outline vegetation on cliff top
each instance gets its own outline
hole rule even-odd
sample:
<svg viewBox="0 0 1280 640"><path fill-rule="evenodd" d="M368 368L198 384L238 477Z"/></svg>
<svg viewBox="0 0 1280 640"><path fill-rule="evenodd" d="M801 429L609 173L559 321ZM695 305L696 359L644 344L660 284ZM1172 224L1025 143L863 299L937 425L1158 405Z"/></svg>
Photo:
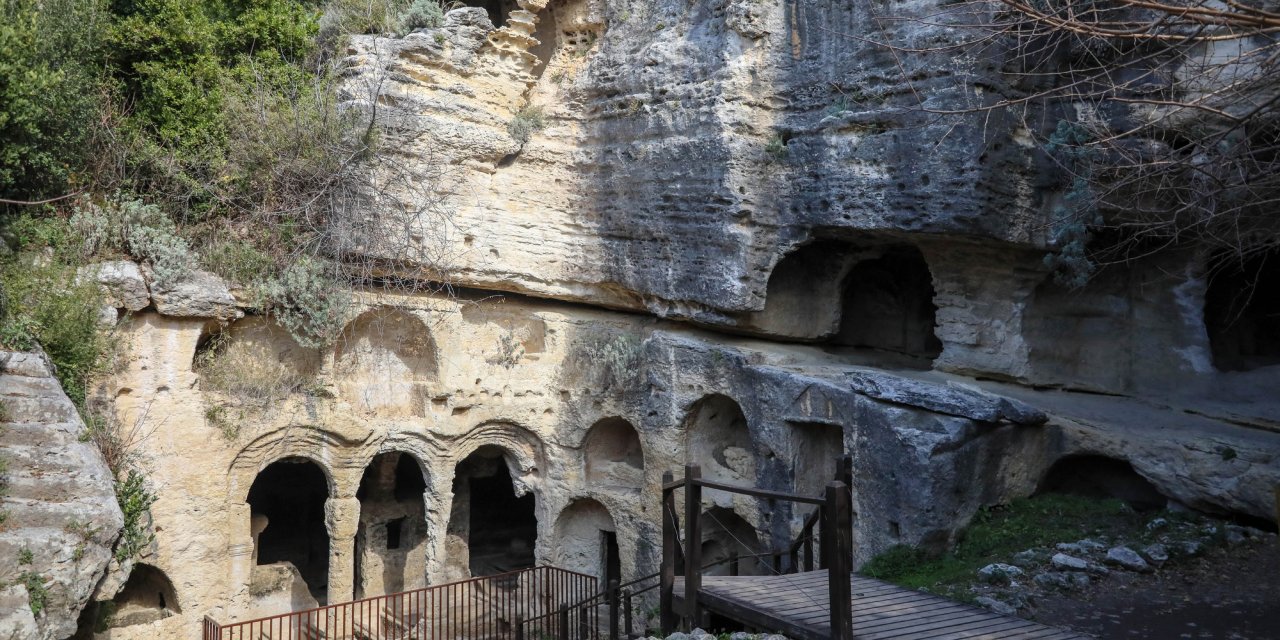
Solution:
<svg viewBox="0 0 1280 640"><path fill-rule="evenodd" d="M380 172L382 188L415 195L423 207L395 223L418 224L443 207L429 179L380 166L375 94L339 104L335 63L347 34L401 31L440 25L443 13L435 0L0 0L0 349L43 349L56 368L56 375L88 426L85 438L101 449L114 476L126 527L115 554L123 562L151 544L147 512L155 499L133 457L145 433L140 424L120 425L113 411L93 400L90 381L110 368L114 341L104 311L104 294L81 267L104 259L129 258L148 266L153 282L177 282L199 267L246 286L262 311L271 313L304 344L327 343L340 331L352 298L343 291L372 277L372 268L359 252L369 245L397 241L368 221L382 194L366 188L368 171ZM40 594L32 591L33 611L44 606Z"/></svg>

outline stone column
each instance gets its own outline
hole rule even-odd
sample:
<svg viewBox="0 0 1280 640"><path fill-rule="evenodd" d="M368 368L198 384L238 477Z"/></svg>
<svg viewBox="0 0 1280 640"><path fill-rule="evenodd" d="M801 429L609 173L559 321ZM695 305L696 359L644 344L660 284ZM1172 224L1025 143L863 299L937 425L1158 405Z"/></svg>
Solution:
<svg viewBox="0 0 1280 640"><path fill-rule="evenodd" d="M325 507L326 517L326 525L330 538L329 575L327 599L329 604L340 603L354 599L354 565L355 539L358 528L360 512L360 501L354 497L335 497L327 500Z"/></svg>
<svg viewBox="0 0 1280 640"><path fill-rule="evenodd" d="M248 503L229 504L229 531L227 555L229 560L230 584L233 591L233 603L239 607L247 607L249 603L249 594L253 568L256 563L255 537L251 527L251 507Z"/></svg>

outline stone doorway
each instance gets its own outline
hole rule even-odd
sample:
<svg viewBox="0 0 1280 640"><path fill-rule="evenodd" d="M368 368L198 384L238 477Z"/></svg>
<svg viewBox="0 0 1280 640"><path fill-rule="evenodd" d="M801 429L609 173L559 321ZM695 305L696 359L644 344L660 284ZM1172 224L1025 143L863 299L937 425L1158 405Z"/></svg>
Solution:
<svg viewBox="0 0 1280 640"><path fill-rule="evenodd" d="M453 485L453 506L449 529L449 562L456 571L465 561L466 575L485 576L534 566L538 526L535 497L530 491L518 496L503 450L495 446L483 446L457 465Z"/></svg>
<svg viewBox="0 0 1280 640"><path fill-rule="evenodd" d="M255 569L254 581L259 582L259 572L264 580L285 581L300 579L316 602L325 603L327 596L329 565L329 537L325 521L325 505L329 493L327 476L317 464L305 458L291 457L272 463L257 475L248 495L255 541L254 554L257 567L271 567L279 576L269 577Z"/></svg>
<svg viewBox="0 0 1280 640"><path fill-rule="evenodd" d="M399 452L388 452L377 455L365 470L357 495L360 505L360 519L356 537L355 568L355 598L362 598L410 590L426 586L427 529L425 519L424 495L426 484L421 467L412 455Z"/></svg>

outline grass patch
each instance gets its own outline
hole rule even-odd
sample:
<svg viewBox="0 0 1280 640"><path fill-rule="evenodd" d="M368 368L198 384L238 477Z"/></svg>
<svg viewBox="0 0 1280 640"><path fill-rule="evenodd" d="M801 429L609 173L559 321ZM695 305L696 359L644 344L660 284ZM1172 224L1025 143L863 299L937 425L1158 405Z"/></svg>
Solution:
<svg viewBox="0 0 1280 640"><path fill-rule="evenodd" d="M864 575L914 589L922 589L944 595L964 598L955 589L974 580L978 569L992 562L1007 562L1012 555L1029 548L1099 536L1137 535L1143 528L1144 518L1119 500L1106 500L1059 494L1044 494L1031 498L1016 500L1008 504L981 510L961 533L959 541L951 551L940 554L909 546L896 546L873 558L859 571Z"/></svg>
<svg viewBox="0 0 1280 640"><path fill-rule="evenodd" d="M215 338L212 345L197 357L195 369L200 376L202 389L219 392L256 406L264 406L283 399L293 392L303 389L313 379L292 365L280 360L269 345L250 340L239 340L220 336ZM222 412L216 412L212 415L207 413L206 418L221 428L219 423L229 418Z"/></svg>

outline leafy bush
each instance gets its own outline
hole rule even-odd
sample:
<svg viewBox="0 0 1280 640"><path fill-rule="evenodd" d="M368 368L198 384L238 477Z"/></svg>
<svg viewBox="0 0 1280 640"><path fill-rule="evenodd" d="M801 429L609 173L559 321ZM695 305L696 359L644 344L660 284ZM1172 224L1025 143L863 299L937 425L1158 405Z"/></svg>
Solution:
<svg viewBox="0 0 1280 640"><path fill-rule="evenodd" d="M0 277L11 303L8 316L0 320L0 338L9 348L30 349L39 343L56 367L56 374L66 393L77 406L83 407L91 375L101 370L107 353L107 342L99 328L99 313L103 303L102 293L95 283L76 283L74 269L54 263L42 264L29 255L24 262L16 262L0 267Z"/></svg>
<svg viewBox="0 0 1280 640"><path fill-rule="evenodd" d="M108 18L101 0L6 0L0 7L0 196L20 199L64 192L88 153L86 146L104 89L100 81L99 33Z"/></svg>
<svg viewBox="0 0 1280 640"><path fill-rule="evenodd" d="M332 344L347 322L352 305L350 293L327 273L325 264L316 259L304 256L287 267L280 276L266 283L261 290L261 306L266 309L305 347L317 347Z"/></svg>
<svg viewBox="0 0 1280 640"><path fill-rule="evenodd" d="M530 140L533 134L543 129L546 125L546 119L542 107L533 105L527 105L519 109L507 127L510 137L523 147Z"/></svg>
<svg viewBox="0 0 1280 640"><path fill-rule="evenodd" d="M157 281L170 282L182 279L190 273L192 259L191 250L187 240L179 236L174 222L157 207L138 200L127 199L119 202L110 202L102 206L87 202L80 205L72 215L68 222L83 260L122 251L151 264Z"/></svg>
<svg viewBox="0 0 1280 640"><path fill-rule="evenodd" d="M116 546L115 554L118 561L123 562L138 555L153 541L154 537L147 523L147 515L150 508L157 498L146 488L145 478L138 472L131 469L123 481L117 480L116 487L117 499L124 516L124 525L120 539Z"/></svg>
<svg viewBox="0 0 1280 640"><path fill-rule="evenodd" d="M399 29L403 34L418 29L439 27L443 23L444 15L444 10L439 0L415 0L399 15Z"/></svg>

